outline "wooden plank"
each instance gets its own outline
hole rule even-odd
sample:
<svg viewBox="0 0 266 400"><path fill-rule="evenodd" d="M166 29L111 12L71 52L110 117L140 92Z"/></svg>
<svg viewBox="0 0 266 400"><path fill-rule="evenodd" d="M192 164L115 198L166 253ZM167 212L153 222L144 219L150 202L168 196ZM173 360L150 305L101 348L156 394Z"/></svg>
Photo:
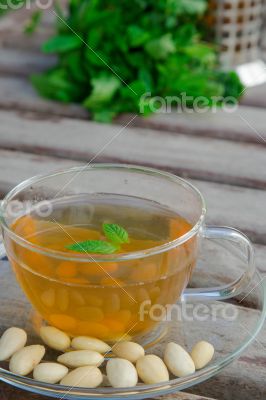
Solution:
<svg viewBox="0 0 266 400"><path fill-rule="evenodd" d="M79 106L74 104L68 105L46 100L38 96L31 84L26 79L16 78L11 78L7 76L0 78L0 109L13 109L31 111L51 116L65 115L71 118L88 118L88 112Z"/></svg>
<svg viewBox="0 0 266 400"><path fill-rule="evenodd" d="M24 34L24 28L27 22L30 18L33 12L37 10L36 4L35 6L32 2L29 7L23 7L15 11L9 12L0 18L0 47L13 48L38 51L41 45L47 38L51 36L54 31L53 22L55 20L55 16L51 10L44 11L42 15L42 20L36 32L32 35L28 35ZM64 0L60 0L61 4ZM45 2L41 4L45 6Z"/></svg>
<svg viewBox="0 0 266 400"><path fill-rule="evenodd" d="M28 77L30 74L37 73L44 71L50 68L55 65L56 61L56 57L52 56L48 56L43 54L39 52L26 52L20 49L19 50L7 49L1 49L0 66L0 72L1 76L6 75L12 75Z"/></svg>
<svg viewBox="0 0 266 400"><path fill-rule="evenodd" d="M147 118L137 117L131 124L143 128L149 128L160 131L168 131L176 134L181 133L194 136L223 138L229 140L253 143L263 145L266 135L265 114L262 109L255 109L254 107L240 106L235 113L226 113L219 109L216 113L209 112L202 114L179 113L165 114L157 114ZM0 77L0 109L15 109L25 111L34 111L46 115L50 115L88 119L89 113L81 107L73 104L69 105L44 99L37 94L27 79L20 77L12 77L8 76ZM117 119L117 123L123 124L131 117L122 115ZM13 58L13 63L11 67L14 71L16 56L9 56ZM2 62L2 68L3 72L7 70L7 64ZM42 67L35 64L35 70ZM21 66L21 76L25 71ZM24 66L31 58L25 60ZM21 60L20 65L24 64Z"/></svg>
<svg viewBox="0 0 266 400"><path fill-rule="evenodd" d="M17 399L22 400L41 400L41 399L45 400L51 399L45 396L40 397L40 395L34 394L32 394L28 392L17 389L3 382L0 382L0 396L1 400L13 400Z"/></svg>
<svg viewBox="0 0 266 400"><path fill-rule="evenodd" d="M266 97L265 99L266 84L262 84L257 86L248 88L248 90L246 90L245 94L242 100L241 99L241 104L256 107L260 107L265 108L266 106Z"/></svg>
<svg viewBox="0 0 266 400"><path fill-rule="evenodd" d="M256 361L253 357L253 363L239 362L235 363L222 372L222 373L200 385L197 385L189 390L201 395L208 396L212 396L220 400L226 400L230 399L235 400L264 400L266 395L265 380L265 367L261 368L256 366ZM236 376L237 371L240 371L239 376ZM265 348L260 350L265 352ZM257 359L260 358L258 354Z"/></svg>
<svg viewBox="0 0 266 400"><path fill-rule="evenodd" d="M265 246L257 245L255 247L255 252L256 264L258 268L258 269L262 274L266 274L266 250Z"/></svg>
<svg viewBox="0 0 266 400"><path fill-rule="evenodd" d="M178 392L172 394L158 397L158 399L165 400L210 400L210 398L205 397L196 395L191 393Z"/></svg>
<svg viewBox="0 0 266 400"><path fill-rule="evenodd" d="M212 184L205 182L195 181L195 185L201 190L206 199L208 212L207 217L207 221L212 224L221 225L233 226L243 231L256 243L266 244L266 241L262 233L264 230L263 225L265 224L260 221L265 202L264 197L266 191L261 191L243 188L239 188L226 185Z"/></svg>
<svg viewBox="0 0 266 400"><path fill-rule="evenodd" d="M48 173L56 169L66 168L71 167L75 165L83 165L82 163L78 163L74 161L63 159L54 158L52 157L40 156L32 154L27 154L18 152L6 151L0 150L0 190L1 196L9 191L13 187L23 180L35 175L42 173L43 174Z"/></svg>
<svg viewBox="0 0 266 400"><path fill-rule="evenodd" d="M266 197L266 192L261 190L256 190L228 185L224 185L196 180L191 180L202 192L206 199L208 207L207 222L211 224L226 225L233 226L247 233L254 242L261 244L266 244L266 226L264 222L266 218L266 211L265 207ZM1 150L0 153L0 194L6 192L23 180L37 174L49 172L53 170L68 167L75 165L84 165L77 161L51 157L41 155L37 155ZM99 162L111 161L104 154L100 157L97 157L95 161ZM145 158L141 161L145 164ZM258 214L261 216L258 220Z"/></svg>
<svg viewBox="0 0 266 400"><path fill-rule="evenodd" d="M13 400L17 399L22 400L40 400L51 399L50 397L42 396L33 394L29 392L23 391L15 388L3 382L0 382L0 396L1 400ZM184 393L180 392L172 395L158 397L161 399L165 399L169 400L173 399L178 400L214 400L214 398L207 397L200 395L200 396L188 393Z"/></svg>
<svg viewBox="0 0 266 400"><path fill-rule="evenodd" d="M105 160L142 164L145 159L145 164L169 170L181 176L261 189L266 188L266 169L261 167L266 163L266 153L263 147L252 144L234 143L223 140L188 136L183 134L175 135L165 132L132 128L126 128L68 119L54 120L47 119L43 120L20 116L14 113L0 112L0 147L6 148L71 158L84 161L88 160L110 142L104 151Z"/></svg>
<svg viewBox="0 0 266 400"><path fill-rule="evenodd" d="M221 109L213 110L207 110L204 113L190 112L191 111L175 113L176 112L155 114L147 118L139 118L134 121L135 126L155 129L161 131L167 131L175 133L180 132L195 136L206 137L213 137L236 141L265 145L266 141L265 116L263 109L240 105L232 112L227 112ZM124 123L124 117L123 115L118 118L120 123Z"/></svg>
<svg viewBox="0 0 266 400"><path fill-rule="evenodd" d="M266 364L265 352L266 346L266 340L265 330L263 330L256 340L245 352L240 358L240 359L229 366L216 376L207 381L188 390L190 392L196 393L199 395L212 396L220 400L236 399L243 400L264 400L266 396L266 389L265 380L266 370L265 372Z"/></svg>

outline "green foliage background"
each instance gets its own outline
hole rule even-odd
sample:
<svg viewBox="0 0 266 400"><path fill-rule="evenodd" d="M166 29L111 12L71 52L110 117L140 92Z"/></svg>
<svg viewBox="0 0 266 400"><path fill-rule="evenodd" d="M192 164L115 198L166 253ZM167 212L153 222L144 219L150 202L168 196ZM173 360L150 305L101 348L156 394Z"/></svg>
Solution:
<svg viewBox="0 0 266 400"><path fill-rule="evenodd" d="M63 12L57 5L56 11L58 15L56 35L43 45L43 52L58 54L59 58L57 66L44 74L32 76L32 82L42 96L65 102L79 102L89 110L95 120L109 121L120 112L139 112L140 105L147 115L151 112L148 101L140 104L143 93L151 93L151 96L178 96L184 92L191 97L206 96L211 107L213 96L239 96L243 88L235 72L226 73L218 70L216 48L204 41L203 35L209 30L204 25L203 17L207 7L208 0L70 0L67 13ZM192 100L186 105L191 106Z"/></svg>

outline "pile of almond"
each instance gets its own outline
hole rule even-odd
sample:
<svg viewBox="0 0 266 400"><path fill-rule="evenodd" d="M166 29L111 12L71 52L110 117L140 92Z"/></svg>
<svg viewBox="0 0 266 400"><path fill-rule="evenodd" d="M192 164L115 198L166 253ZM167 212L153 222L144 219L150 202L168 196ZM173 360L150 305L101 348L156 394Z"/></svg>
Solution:
<svg viewBox="0 0 266 400"><path fill-rule="evenodd" d="M46 346L63 353L57 358L57 362L50 362L42 361L46 350L43 345L27 345L27 333L22 329L15 327L11 327L4 332L0 340L0 361L9 361L9 370L13 373L25 376L33 373L33 378L39 381L49 383L59 383L67 386L93 388L100 386L111 386L115 388L124 388L137 386L139 379L146 384L152 384L169 381L169 371L176 377L185 377L206 366L211 360L214 354L214 347L206 341L200 341L194 346L190 354L181 346L173 342L167 343L162 360L158 355L146 354L143 347L137 343L128 341L122 341L114 344L112 348L106 343L96 338L82 336L71 339L67 334L51 326L43 326L40 330L40 337ZM108 358L105 369L106 373L103 373L100 367L104 364L105 358ZM114 354L113 358L108 357L110 351Z"/></svg>

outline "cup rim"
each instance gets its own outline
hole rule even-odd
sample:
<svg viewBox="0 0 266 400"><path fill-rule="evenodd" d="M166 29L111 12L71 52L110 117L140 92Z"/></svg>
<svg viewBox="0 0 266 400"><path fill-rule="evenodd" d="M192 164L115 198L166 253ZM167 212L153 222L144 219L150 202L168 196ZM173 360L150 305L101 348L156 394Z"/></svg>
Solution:
<svg viewBox="0 0 266 400"><path fill-rule="evenodd" d="M206 213L206 204L204 198L201 193L193 184L182 178L171 173L148 167L130 164L102 163L97 163L84 166L76 166L68 168L60 169L54 171L46 174L39 174L23 181L12 189L3 199L0 206L1 214L1 224L3 229L6 230L11 238L24 247L43 255L56 257L63 260L85 262L108 262L138 259L158 254L169 250L182 244L197 234L204 220ZM4 216L4 211L12 197L27 187L40 182L46 179L61 175L75 172L77 173L84 172L88 170L103 170L110 169L129 170L140 173L144 173L161 177L186 188L195 193L198 197L201 203L201 213L197 221L187 233L173 240L158 246L153 247L143 250L126 253L102 255L94 254L74 253L72 254L50 249L48 250L42 247L32 243L10 229Z"/></svg>

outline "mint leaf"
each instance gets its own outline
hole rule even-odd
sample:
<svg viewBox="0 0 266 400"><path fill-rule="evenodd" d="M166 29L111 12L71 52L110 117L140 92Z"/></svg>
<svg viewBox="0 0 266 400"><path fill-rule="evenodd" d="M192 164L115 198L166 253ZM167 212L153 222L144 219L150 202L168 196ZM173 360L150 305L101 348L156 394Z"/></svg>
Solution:
<svg viewBox="0 0 266 400"><path fill-rule="evenodd" d="M148 40L150 39L150 33L146 31L145 31L140 27L136 25L130 25L127 29L127 30L129 45L134 48L142 45Z"/></svg>
<svg viewBox="0 0 266 400"><path fill-rule="evenodd" d="M207 4L206 0L166 0L166 5L168 13L179 15L183 15L181 14L188 15L199 15L203 14L206 10L207 6Z"/></svg>
<svg viewBox="0 0 266 400"><path fill-rule="evenodd" d="M145 45L145 48L147 52L152 58L156 59L160 59L164 60L165 59L171 54L175 52L176 50L175 44L171 33L168 33L164 35L157 39L152 40Z"/></svg>
<svg viewBox="0 0 266 400"><path fill-rule="evenodd" d="M107 238L112 242L116 244L121 244L130 242L129 241L128 232L122 227L116 224L112 224L104 223L103 226L103 231L106 237Z"/></svg>
<svg viewBox="0 0 266 400"><path fill-rule="evenodd" d="M81 39L77 36L69 34L64 34L56 36L55 36L50 39L43 44L42 47L42 51L46 53L57 53L55 52L61 53L70 51L76 49L81 48L83 44Z"/></svg>
<svg viewBox="0 0 266 400"><path fill-rule="evenodd" d="M87 240L89 241L85 241L73 244L66 246L69 250L72 250L81 253L90 253L107 254L111 254L115 252L118 248L115 244L104 241L98 240Z"/></svg>
<svg viewBox="0 0 266 400"><path fill-rule="evenodd" d="M121 85L120 80L115 76L111 75L107 76L100 76L91 80L92 90L90 95L86 98L84 102L84 106L89 109L99 109L103 108L105 104L109 102L113 97L115 93Z"/></svg>

